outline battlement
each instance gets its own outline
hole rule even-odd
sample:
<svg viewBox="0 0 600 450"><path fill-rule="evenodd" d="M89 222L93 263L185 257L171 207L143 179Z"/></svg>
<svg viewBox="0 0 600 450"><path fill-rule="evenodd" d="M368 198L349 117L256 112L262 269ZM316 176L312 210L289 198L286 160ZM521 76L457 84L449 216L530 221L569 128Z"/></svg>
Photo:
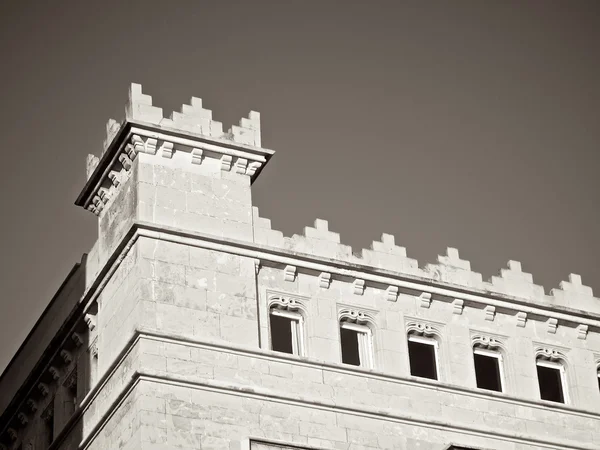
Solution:
<svg viewBox="0 0 600 450"><path fill-rule="evenodd" d="M189 103L182 105L180 112L173 112L168 119L164 117L162 108L154 106L150 95L143 93L141 85L131 84L124 122L109 120L106 127L106 137L101 158L89 154L87 162L88 183L76 203L100 216L133 172L134 161L141 154L155 165L169 165L171 160L177 160L177 168L192 172L204 168L204 175L216 179L225 178L232 182L248 177L253 181L275 151L261 148L260 114L253 111L225 133L221 122L215 121L211 110L205 108L200 98L192 97ZM194 229L207 229L206 222L195 221L199 214L211 217L213 230L223 236L219 223L235 221L251 226L251 232L234 237L288 252L327 258L345 264L353 264L484 294L500 296L551 307L561 307L600 314L600 299L594 296L591 288L583 284L580 275L571 274L547 295L543 287L535 283L531 274L523 271L520 261L511 261L495 276L486 281L481 274L472 270L470 262L461 258L457 249L448 248L445 255L438 256L436 263L420 266L417 260L408 257L405 248L396 244L394 236L385 233L367 249L356 252L349 246L341 243L339 234L330 230L326 220L317 219L312 227L304 227L304 234L285 237L281 231L271 229L271 221L260 216L256 207L241 218L239 205L216 213L225 203L221 193L215 191L192 202L190 198L193 194L184 190L171 190L172 213L185 216L168 223L177 226L183 224ZM163 182L164 186L171 188L181 182L171 179ZM161 185L155 176L150 180L141 180ZM182 178L182 171L170 176ZM205 211L212 204L213 212ZM245 216L252 214L251 223ZM150 199L141 199L148 204Z"/></svg>
<svg viewBox="0 0 600 450"><path fill-rule="evenodd" d="M349 264L365 266L463 288L486 294L497 295L546 305L563 307L600 314L600 298L594 297L591 287L583 285L581 275L569 274L568 281L561 281L559 288L550 289L550 295L546 295L543 287L534 283L533 276L529 273L523 271L521 262L509 260L506 268L500 269L499 275L491 277L488 281L484 281L481 274L472 270L470 262L460 258L458 249L448 248L445 255L439 255L435 264L430 264L420 267L418 261L408 257L405 247L396 245L394 236L384 233L380 240L373 241L369 249L362 249L358 254L349 246L341 243L339 234L329 230L328 221L321 219L316 219L313 227L305 227L303 235L284 236L282 232L271 228L271 221L260 216L258 208L254 206L254 237L256 243L296 253L315 255Z"/></svg>

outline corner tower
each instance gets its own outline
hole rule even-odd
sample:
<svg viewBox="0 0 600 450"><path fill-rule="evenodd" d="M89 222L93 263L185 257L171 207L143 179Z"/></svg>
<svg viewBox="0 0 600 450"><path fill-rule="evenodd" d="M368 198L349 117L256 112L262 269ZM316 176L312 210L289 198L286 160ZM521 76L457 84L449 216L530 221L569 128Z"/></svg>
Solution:
<svg viewBox="0 0 600 450"><path fill-rule="evenodd" d="M257 346L258 332L253 319L257 317L253 259L220 252L218 242L252 243L253 239L251 185L274 152L261 147L260 114L255 111L225 132L221 123L213 120L211 111L203 107L201 99L193 97L187 105L165 119L161 108L153 106L151 96L144 94L140 84L131 84L124 122L109 120L104 148L100 157L89 155L87 161L87 182L75 203L98 216L98 240L92 253L100 267L114 259L113 271L97 295L98 321L99 370L107 369L124 344L140 329L177 333L182 336L219 338ZM191 235L207 244L204 248L190 247L188 242Z"/></svg>

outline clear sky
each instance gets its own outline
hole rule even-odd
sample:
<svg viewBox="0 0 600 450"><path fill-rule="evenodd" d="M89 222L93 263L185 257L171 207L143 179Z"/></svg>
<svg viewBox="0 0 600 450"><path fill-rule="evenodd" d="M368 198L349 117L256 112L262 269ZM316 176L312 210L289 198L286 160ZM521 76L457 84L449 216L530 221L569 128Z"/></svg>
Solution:
<svg viewBox="0 0 600 450"><path fill-rule="evenodd" d="M86 154L100 152L107 118L122 118L129 83L138 81L167 115L196 95L227 128L253 109L261 112L264 146L278 151L253 187L253 200L262 214L287 235L299 233L317 217L325 219L356 252L387 231L423 265L453 245L486 279L515 258L548 292L573 271L600 294L600 177L600 2L596 1L281 1L107 1L98 2L66 1L57 2L11 1L0 2L0 186L0 371L4 368L70 270L96 239L96 217L72 204L84 183Z"/></svg>

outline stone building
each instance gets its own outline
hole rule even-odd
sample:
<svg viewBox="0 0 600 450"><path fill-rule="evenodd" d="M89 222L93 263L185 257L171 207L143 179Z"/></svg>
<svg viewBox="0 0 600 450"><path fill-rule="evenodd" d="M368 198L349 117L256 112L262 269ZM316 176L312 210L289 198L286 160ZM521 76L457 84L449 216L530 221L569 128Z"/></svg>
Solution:
<svg viewBox="0 0 600 450"><path fill-rule="evenodd" d="M286 238L252 207L251 185L275 152L261 147L260 114L253 112L226 133L197 97L167 118L137 84L132 84L124 122L109 121L102 155L88 157L88 180L75 203L98 216L99 240L72 270L0 379L0 449L75 449L396 449L419 450L470 449L600 449L600 302L575 274L548 295L515 260L488 282L451 248L434 263L421 267L387 233L360 254L354 254L321 219L301 234Z"/></svg>

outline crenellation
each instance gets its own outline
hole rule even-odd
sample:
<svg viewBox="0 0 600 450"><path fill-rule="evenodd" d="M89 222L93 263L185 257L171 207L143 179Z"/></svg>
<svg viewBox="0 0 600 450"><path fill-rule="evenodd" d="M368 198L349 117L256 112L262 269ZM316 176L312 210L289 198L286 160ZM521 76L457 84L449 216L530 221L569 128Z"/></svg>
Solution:
<svg viewBox="0 0 600 450"><path fill-rule="evenodd" d="M103 140L102 156L106 151L115 137L118 133L121 127L121 123L116 120L111 118L107 121L106 126L106 135L104 141Z"/></svg>
<svg viewBox="0 0 600 450"><path fill-rule="evenodd" d="M485 318L486 321L494 321L495 316L496 314L496 310L495 306L494 306L489 305L484 308Z"/></svg>
<svg viewBox="0 0 600 450"><path fill-rule="evenodd" d="M434 279L449 283L478 289L482 289L482 274L471 271L471 265L469 261L464 260L459 257L459 253L457 249L448 247L445 255L438 255L437 260L437 264L427 264L425 267L425 272L431 275Z"/></svg>
<svg viewBox="0 0 600 450"><path fill-rule="evenodd" d="M534 284L532 275L522 271L521 262L510 260L506 269L501 269L500 276L491 276L491 284L487 284L486 287L489 291L496 292L515 297L520 297L531 300L543 302L545 297L543 287Z"/></svg>
<svg viewBox="0 0 600 450"><path fill-rule="evenodd" d="M226 133L197 97L165 119L139 85L132 85L125 122L108 121L104 155L90 158L89 179L76 203L98 215L99 239L83 262L81 289L72 289L73 301L63 313L60 326L37 339L56 343L42 360L33 360L26 370L9 368L22 385L8 385L0 378L0 401L9 407L0 418L0 442L15 447L34 440L36 448L127 448L213 448L255 450L295 447L440 450L455 442L457 447L532 450L543 448L591 450L600 438L600 416L597 372L600 366L600 302L574 273L548 296L515 260L487 283L452 246L423 268L387 233L356 255L322 219L287 238L252 206L251 185L274 152L260 147L260 114L252 112ZM555 387L562 389L563 399L543 391L542 374L550 373ZM14 442L8 428L19 434Z"/></svg>
<svg viewBox="0 0 600 450"><path fill-rule="evenodd" d="M152 103L152 97L143 93L141 84L132 83L129 90L129 99L125 111L126 120L135 120L148 123L150 124L159 125L163 119L163 113L162 108L155 107Z"/></svg>
<svg viewBox="0 0 600 450"><path fill-rule="evenodd" d="M389 234L383 233L380 241L373 241L371 245L370 249L362 249L361 254L362 261L367 265L403 273L418 275L422 274L418 266L418 261L407 257L406 248L396 245L394 236Z"/></svg>

